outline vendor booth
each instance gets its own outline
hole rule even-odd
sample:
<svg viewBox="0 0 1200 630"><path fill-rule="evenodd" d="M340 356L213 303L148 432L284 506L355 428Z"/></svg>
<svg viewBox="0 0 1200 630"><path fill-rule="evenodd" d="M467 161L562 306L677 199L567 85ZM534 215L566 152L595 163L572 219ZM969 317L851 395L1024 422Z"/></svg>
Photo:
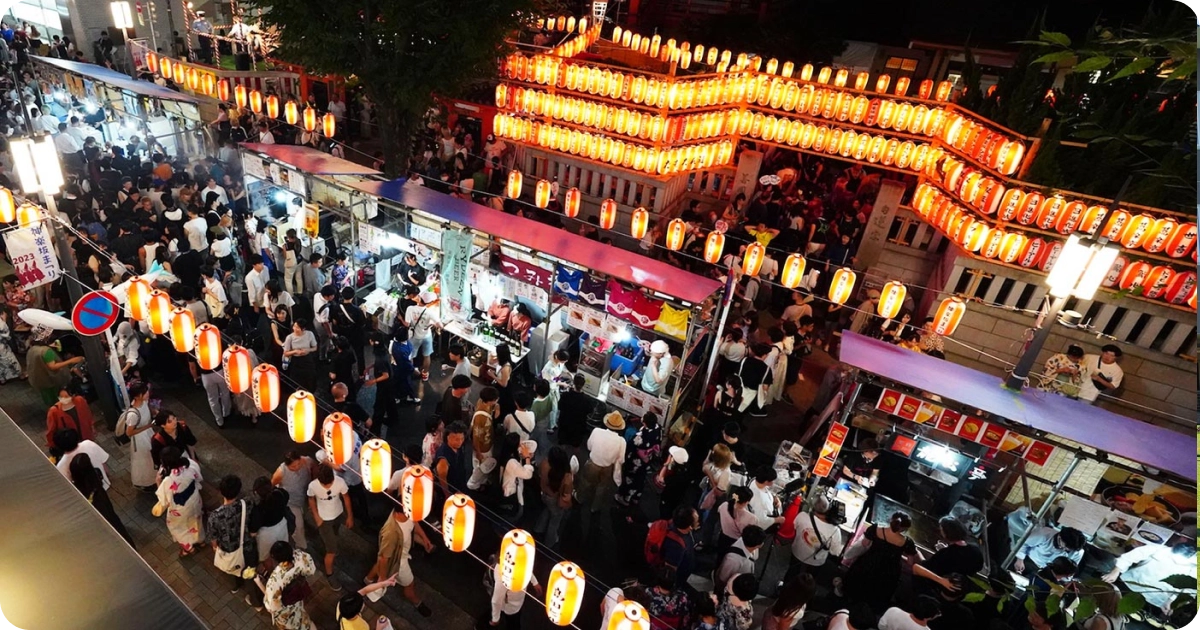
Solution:
<svg viewBox="0 0 1200 630"><path fill-rule="evenodd" d="M466 346L476 374L499 344L508 344L514 362L524 362L530 372L538 375L555 350L566 349L579 356L577 373L584 376L586 393L634 416L652 411L665 418L702 373L687 357L700 356L696 348L712 339L719 282L529 219L511 215L400 180L388 182L363 180L343 184L351 193L358 256L370 255L376 262L374 291L366 297L366 307L380 309L379 325L388 324L403 285L419 279L419 289L437 293L444 328ZM417 276L407 277L414 263L422 269ZM658 371L646 378L647 365Z"/></svg>
<svg viewBox="0 0 1200 630"><path fill-rule="evenodd" d="M1172 574L1195 575L1196 501L1196 454L1190 437L1055 394L1028 389L1019 392L1003 388L995 376L846 331L842 340L840 360L858 371L848 378L824 415L831 427L814 431L821 446L813 465L813 474L825 478L826 492L845 507L843 529L849 534L861 533L867 523L885 525L897 510L908 514L914 523L907 534L927 556L940 542L938 520L947 516L956 518L985 553L984 576L1010 569L1029 536L1041 526L1076 528L1087 541L1078 574L1100 575L1131 563L1120 560L1128 553L1138 566L1164 562L1155 581ZM1192 598L1196 590L1127 579L1118 586L1144 593L1151 609ZM1191 545L1190 558L1170 553L1170 548L1181 541ZM867 437L877 440L878 450L867 454L861 446ZM1014 571L1017 585L1025 581Z"/></svg>
<svg viewBox="0 0 1200 630"><path fill-rule="evenodd" d="M29 68L42 88L42 108L67 123L71 115L78 115L99 130L98 142L124 146L133 135L143 140L150 134L172 156L187 156L203 153L202 133L203 123L195 97L97 65L48 57L32 56Z"/></svg>

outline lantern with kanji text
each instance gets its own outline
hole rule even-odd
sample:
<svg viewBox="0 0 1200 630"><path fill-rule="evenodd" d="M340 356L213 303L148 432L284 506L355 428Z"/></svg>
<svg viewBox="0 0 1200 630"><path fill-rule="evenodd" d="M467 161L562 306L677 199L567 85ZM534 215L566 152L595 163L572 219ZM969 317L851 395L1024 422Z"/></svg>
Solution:
<svg viewBox="0 0 1200 630"><path fill-rule="evenodd" d="M236 344L229 347L223 355L223 370L225 379L231 393L238 394L245 392L251 388L251 376L253 369L249 351Z"/></svg>
<svg viewBox="0 0 1200 630"><path fill-rule="evenodd" d="M686 224L682 219L676 218L669 222L666 232L665 239L665 244L668 249L673 251L677 251L682 247L687 230Z"/></svg>
<svg viewBox="0 0 1200 630"><path fill-rule="evenodd" d="M303 390L298 390L289 397L286 409L287 426L289 436L297 443L305 443L311 441L316 431L316 400L312 394Z"/></svg>
<svg viewBox="0 0 1200 630"><path fill-rule="evenodd" d="M560 626L567 626L572 624L580 611L586 586L584 572L574 563L567 561L558 562L552 569L546 588L546 609L548 617L553 624Z"/></svg>
<svg viewBox="0 0 1200 630"><path fill-rule="evenodd" d="M402 507L406 515L416 521L424 520L432 511L432 502L434 490L432 470L420 465L414 465L406 468L403 472L401 480L400 495Z"/></svg>
<svg viewBox="0 0 1200 630"><path fill-rule="evenodd" d="M571 187L566 193L564 199L564 215L570 218L578 217L581 201L581 192L577 187Z"/></svg>
<svg viewBox="0 0 1200 630"><path fill-rule="evenodd" d="M961 298L955 297L947 297L941 303L936 312L933 323L933 332L940 335L949 336L953 334L964 315L967 309L965 303Z"/></svg>
<svg viewBox="0 0 1200 630"><path fill-rule="evenodd" d="M754 242L747 246L743 257L742 272L750 276L756 276L761 268L766 252L764 246L758 242Z"/></svg>
<svg viewBox="0 0 1200 630"><path fill-rule="evenodd" d="M610 230L614 227L617 216L617 202L611 198L602 201L599 220L601 229Z"/></svg>
<svg viewBox="0 0 1200 630"><path fill-rule="evenodd" d="M512 529L503 538L498 559L501 583L510 591L524 591L532 578L536 552L534 539L527 531L519 529Z"/></svg>
<svg viewBox="0 0 1200 630"><path fill-rule="evenodd" d="M360 452L360 469L364 487L368 492L380 493L386 490L392 474L392 464L391 449L388 443L381 439L372 439L364 443Z"/></svg>
<svg viewBox="0 0 1200 630"><path fill-rule="evenodd" d="M352 420L347 414L335 412L328 415L325 419L322 426L322 444L329 461L333 467L341 467L350 461L353 455L356 437Z"/></svg>
<svg viewBox="0 0 1200 630"><path fill-rule="evenodd" d="M278 407L280 399L280 385L278 369L266 363L258 366L253 370L251 382L252 399L259 412L268 413Z"/></svg>
<svg viewBox="0 0 1200 630"><path fill-rule="evenodd" d="M476 518L476 508L474 500L464 494L459 493L451 496L444 503L442 526L443 540L448 550L455 552L463 552L469 547L472 541Z"/></svg>
<svg viewBox="0 0 1200 630"><path fill-rule="evenodd" d="M828 297L833 303L841 305L846 303L853 291L856 280L856 275L854 271L849 268L843 267L834 272L829 289Z"/></svg>
<svg viewBox="0 0 1200 630"><path fill-rule="evenodd" d="M195 332L196 328L195 317L190 310L183 308L176 308L172 310L170 330L170 337L177 352L187 353L192 351L195 345Z"/></svg>

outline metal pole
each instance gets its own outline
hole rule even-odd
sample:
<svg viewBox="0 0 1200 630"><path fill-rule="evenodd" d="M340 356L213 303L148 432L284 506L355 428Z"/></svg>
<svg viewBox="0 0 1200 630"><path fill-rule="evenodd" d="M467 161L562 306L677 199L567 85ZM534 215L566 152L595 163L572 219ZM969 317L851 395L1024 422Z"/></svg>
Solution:
<svg viewBox="0 0 1200 630"><path fill-rule="evenodd" d="M1049 494L1043 504L1033 516L1030 525L1011 548L1001 567L1006 567L1010 566L1021 547L1042 520L1082 459L1076 454L1066 468L1060 478L1051 489Z"/></svg>
<svg viewBox="0 0 1200 630"><path fill-rule="evenodd" d="M1049 336L1060 312L1065 306L1067 298L1062 297L1054 299L1050 306L1049 310L1033 340L1022 356L1005 382L1005 387L1015 390L1020 391L1028 379L1029 373L1032 367Z"/></svg>
<svg viewBox="0 0 1200 630"><path fill-rule="evenodd" d="M104 348L98 336L81 336L82 345L87 364L88 373L99 400L101 413L110 420L110 426L114 425L119 411L112 385ZM68 278L67 287L72 304L77 303L84 294L81 282L77 274L70 246L67 244L66 232L63 228L54 197L48 194L43 195L52 218L47 222L53 227L55 241L63 273Z"/></svg>
<svg viewBox="0 0 1200 630"><path fill-rule="evenodd" d="M713 331L714 336L712 349L701 391L702 411L703 403L707 399L705 395L709 386L711 378L716 366L719 353L717 350L720 343L731 306L736 280L735 273L731 265L728 273L722 299L721 313L717 324Z"/></svg>

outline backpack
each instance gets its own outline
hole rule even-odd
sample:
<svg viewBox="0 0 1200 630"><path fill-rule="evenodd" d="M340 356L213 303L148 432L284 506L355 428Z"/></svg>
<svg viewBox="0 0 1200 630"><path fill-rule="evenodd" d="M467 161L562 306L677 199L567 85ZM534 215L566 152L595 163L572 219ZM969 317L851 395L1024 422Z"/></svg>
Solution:
<svg viewBox="0 0 1200 630"><path fill-rule="evenodd" d="M665 539L670 538L682 546L683 542L681 537L675 532L671 530L671 523L669 519L661 519L652 523L649 528L644 546L644 554L647 564L651 567L657 567L666 564L664 552Z"/></svg>
<svg viewBox="0 0 1200 630"><path fill-rule="evenodd" d="M128 443L132 440L127 434L127 429L131 426L136 427L140 421L140 414L137 409L130 407L120 414L114 430L114 440L119 444L123 445Z"/></svg>

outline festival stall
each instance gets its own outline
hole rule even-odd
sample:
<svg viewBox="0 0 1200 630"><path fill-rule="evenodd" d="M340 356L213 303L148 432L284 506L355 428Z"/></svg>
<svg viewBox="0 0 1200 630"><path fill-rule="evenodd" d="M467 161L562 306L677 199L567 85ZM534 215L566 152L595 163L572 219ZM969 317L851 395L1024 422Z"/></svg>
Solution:
<svg viewBox="0 0 1200 630"><path fill-rule="evenodd" d="M282 247L288 229L295 229L303 247L302 254L308 256L315 252L326 254L339 248L353 249L354 238L349 221L337 221L339 211L347 215L351 200L337 184L380 175L380 171L307 147L291 145L242 143L239 150L249 208L256 217L267 224L267 233L273 246Z"/></svg>
<svg viewBox="0 0 1200 630"><path fill-rule="evenodd" d="M33 56L30 68L43 90L43 109L67 123L72 99L77 101L88 122L97 125L104 136L97 140L123 146L131 136L137 135L143 138L149 133L172 155L198 154L202 147L197 136L198 131L203 125L196 98L147 81L136 80L122 73L92 64L46 57Z"/></svg>
<svg viewBox="0 0 1200 630"><path fill-rule="evenodd" d="M511 215L402 181L363 181L345 185L381 212L370 222L356 204L351 205L361 250L388 259L389 266L402 265L404 252L414 252L428 272L424 289L437 291L444 328L468 346L485 352L469 352L477 371L499 343L509 344L515 361L527 358L528 369L536 375L555 350L579 347L579 373L586 379L585 392L634 416L654 411L664 418L702 372L683 358L694 356L698 344L712 338L719 283L631 252L624 251L530 219ZM669 380L655 393L640 385L652 348L661 348L664 342L669 350L671 364ZM384 308L399 295L395 283L389 294L368 296L368 302L377 297ZM518 311L530 321L511 316ZM384 274L376 272L377 285Z"/></svg>
<svg viewBox="0 0 1200 630"><path fill-rule="evenodd" d="M956 516L993 560L1003 558L1002 566L984 570L1008 569L1033 528L1043 523L1078 528L1088 541L1083 565L1107 572L1116 558L1145 545L1168 547L1181 541L1194 543L1196 536L1196 463L1192 440L1171 430L1130 419L1074 399L1028 388L1019 392L1003 388L995 377L966 367L846 331L842 339L841 360L858 371L844 385L840 417L834 418L813 468L814 475L829 478L833 496L846 505L846 531L859 533L866 523L886 524L892 513L903 511L913 519L910 535L918 547L932 552L938 540L937 520L946 515ZM880 453L871 466L879 471L872 488L844 475L844 465L854 466L862 438L879 435ZM1195 575L1194 553L1189 569L1173 572ZM858 442L851 438L852 428L860 429Z"/></svg>

